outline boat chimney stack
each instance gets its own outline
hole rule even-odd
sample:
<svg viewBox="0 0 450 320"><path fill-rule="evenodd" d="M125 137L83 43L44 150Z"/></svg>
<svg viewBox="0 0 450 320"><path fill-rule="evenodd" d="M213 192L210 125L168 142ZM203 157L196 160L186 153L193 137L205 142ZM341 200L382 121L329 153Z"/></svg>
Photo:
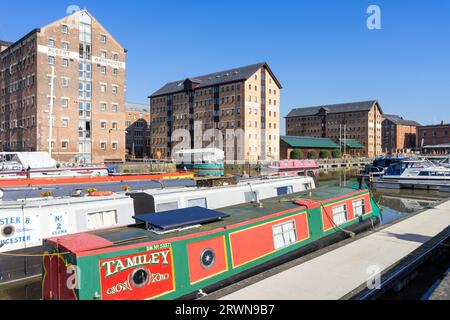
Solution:
<svg viewBox="0 0 450 320"><path fill-rule="evenodd" d="M358 189L360 190L364 189L364 177L360 175L359 177L358 175Z"/></svg>

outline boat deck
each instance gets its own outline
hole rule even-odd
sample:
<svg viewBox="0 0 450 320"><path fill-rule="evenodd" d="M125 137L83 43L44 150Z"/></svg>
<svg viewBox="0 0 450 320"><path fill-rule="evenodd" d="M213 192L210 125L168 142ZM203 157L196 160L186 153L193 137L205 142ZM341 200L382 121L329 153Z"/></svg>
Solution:
<svg viewBox="0 0 450 320"><path fill-rule="evenodd" d="M287 270L266 278L262 277L260 281L221 297L224 300L244 300L248 299L261 300L309 300L316 299L335 300L340 299L366 283L374 274L385 271L412 252L437 235L450 224L450 201L432 208L365 237Z"/></svg>
<svg viewBox="0 0 450 320"><path fill-rule="evenodd" d="M229 217L215 222L204 224L198 227L163 234L159 234L145 230L144 224L126 227L88 232L89 233L71 235L58 238L58 243L67 249L76 252L80 250L70 244L75 243L85 235L98 237L110 243L110 246L115 247L146 242L159 241L179 237L226 227L251 220L257 218L262 218L274 214L301 207L292 201L303 199L308 200L328 202L331 198L337 198L348 195L367 192L367 190L360 190L348 187L334 187L336 188L317 189L295 193L279 197L263 200L260 205L253 203L247 203L216 210L222 213L229 215ZM87 248L83 246L83 252Z"/></svg>

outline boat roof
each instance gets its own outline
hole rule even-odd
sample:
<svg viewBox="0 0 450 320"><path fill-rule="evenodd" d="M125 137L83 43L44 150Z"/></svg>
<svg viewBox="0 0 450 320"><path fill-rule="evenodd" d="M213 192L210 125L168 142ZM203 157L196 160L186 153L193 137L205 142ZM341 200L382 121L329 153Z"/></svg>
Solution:
<svg viewBox="0 0 450 320"><path fill-rule="evenodd" d="M80 247L78 245L87 233L90 240L98 237L104 248L112 247L110 248L132 245L147 242L158 242L175 238L194 235L203 232L211 231L220 228L224 228L246 222L254 219L263 218L283 212L288 212L302 206L294 202L301 200L305 200L315 202L327 203L345 197L367 193L367 189L360 190L356 188L348 187L329 187L325 188L320 188L268 199L261 201L261 205L253 203L246 203L219 209L215 212L223 218L214 220L214 222L203 224L197 227L177 230L167 233L156 233L145 229L143 224L111 229L98 230L74 235L64 236L47 239L51 242L58 243L59 247L75 253L79 253L99 249L97 244L93 240L91 247L84 244ZM178 215L190 208L176 210Z"/></svg>

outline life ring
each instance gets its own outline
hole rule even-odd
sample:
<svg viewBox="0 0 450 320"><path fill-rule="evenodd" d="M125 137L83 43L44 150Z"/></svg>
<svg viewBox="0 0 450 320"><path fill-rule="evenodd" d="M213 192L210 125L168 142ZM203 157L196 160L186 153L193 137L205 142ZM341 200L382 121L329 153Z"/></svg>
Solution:
<svg viewBox="0 0 450 320"><path fill-rule="evenodd" d="M97 191L95 192L89 193L89 196L97 197L108 196L112 196L113 194L113 192L111 191Z"/></svg>

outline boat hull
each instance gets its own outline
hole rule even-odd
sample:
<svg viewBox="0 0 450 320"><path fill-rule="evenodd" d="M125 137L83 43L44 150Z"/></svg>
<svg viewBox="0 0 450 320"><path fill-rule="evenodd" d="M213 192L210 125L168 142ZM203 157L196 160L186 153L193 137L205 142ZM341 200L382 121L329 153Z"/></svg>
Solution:
<svg viewBox="0 0 450 320"><path fill-rule="evenodd" d="M107 175L109 176L91 176L63 177L41 178L29 178L23 177L19 179L9 179L1 180L2 187L17 187L40 186L44 186L57 184L59 185L74 184L72 185L81 184L91 184L110 183L134 181L157 180L186 179L190 179L194 177L194 174L190 172L185 172L181 173L167 173L145 174Z"/></svg>
<svg viewBox="0 0 450 320"><path fill-rule="evenodd" d="M151 242L143 242L122 247L116 247L93 235L82 234L78 236L88 242L92 250L77 245L76 238L67 239L66 244L59 242L59 247L65 254L60 256L54 239L44 240L44 250L53 256L44 257L43 290L45 299L80 299L85 300L98 299L113 300L176 299L195 295L199 290L210 289L230 282L230 279L241 278L265 267L285 261L288 257L305 254L331 243L349 236L349 230L360 232L379 222L380 210L366 190L327 200L320 204L313 202L306 202L291 209L222 228ZM335 206L345 204L350 208L354 202L363 200L365 204L364 214L357 216L351 209L348 213L347 220L338 227L333 226L328 213ZM284 223L295 225L295 241L286 246L276 245L274 230ZM72 273L65 267L75 264L81 275L81 281L77 287L67 288L67 275Z"/></svg>

